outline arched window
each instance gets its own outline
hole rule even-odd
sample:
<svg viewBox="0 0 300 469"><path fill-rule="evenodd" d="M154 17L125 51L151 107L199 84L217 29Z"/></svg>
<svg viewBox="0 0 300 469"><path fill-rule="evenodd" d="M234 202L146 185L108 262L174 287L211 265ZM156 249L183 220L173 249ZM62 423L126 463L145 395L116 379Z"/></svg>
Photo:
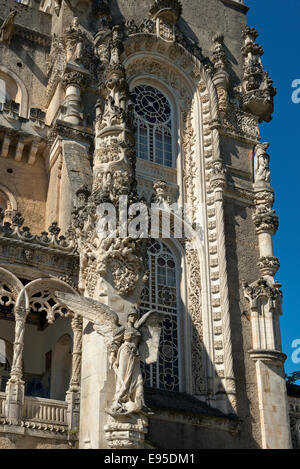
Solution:
<svg viewBox="0 0 300 469"><path fill-rule="evenodd" d="M174 161L172 147L172 141L173 123L171 106L166 96L157 89L147 85L138 85L132 90L131 99L134 105L136 147L137 157L146 160L165 166L170 167L174 167Z"/></svg>
<svg viewBox="0 0 300 469"><path fill-rule="evenodd" d="M17 74L8 69L4 65L0 65L0 109L2 108L4 103L8 101L13 101L19 105L19 115L24 118L28 118L29 98L28 93L26 88L23 82Z"/></svg>
<svg viewBox="0 0 300 469"><path fill-rule="evenodd" d="M0 338L0 392L5 392L6 384L10 376L10 372L11 366L12 361L13 347L11 343L5 340Z"/></svg>
<svg viewBox="0 0 300 469"><path fill-rule="evenodd" d="M148 247L149 271L149 277L142 294L141 310L144 312L154 309L164 315L163 326L160 339L159 353L157 362L151 365L145 365L143 370L144 374L145 385L151 387L173 391L179 391L180 388L179 383L179 329L178 306L178 270L175 256L167 246L159 240L151 240Z"/></svg>
<svg viewBox="0 0 300 469"><path fill-rule="evenodd" d="M7 101L12 100L16 102L20 102L21 97L19 92L18 87L11 77L5 74L0 72L0 104L2 104L6 102Z"/></svg>

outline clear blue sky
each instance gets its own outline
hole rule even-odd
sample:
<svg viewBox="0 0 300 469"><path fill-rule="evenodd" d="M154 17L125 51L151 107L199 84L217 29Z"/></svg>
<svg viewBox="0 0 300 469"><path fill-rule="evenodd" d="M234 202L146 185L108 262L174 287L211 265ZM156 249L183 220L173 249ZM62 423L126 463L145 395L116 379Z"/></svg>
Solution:
<svg viewBox="0 0 300 469"><path fill-rule="evenodd" d="M275 191L275 209L279 216L280 227L274 238L274 255L280 259L281 267L276 276L277 280L282 283L283 299L283 315L281 319L281 324L283 351L287 354L286 369L287 374L300 370L300 364L293 364L291 358L293 350L291 344L294 339L300 339L300 257L299 253L300 213L299 197L300 185L300 147L299 143L300 127L300 104L294 104L291 99L292 91L291 83L296 79L300 79L300 0L245 0L246 4L251 7L247 15L249 26L257 29L259 33L257 42L263 46L265 53L262 58L264 67L269 73L277 90L277 95L275 99L275 110L272 122L262 124L260 128L262 140L271 143L268 153L271 157L271 184Z"/></svg>

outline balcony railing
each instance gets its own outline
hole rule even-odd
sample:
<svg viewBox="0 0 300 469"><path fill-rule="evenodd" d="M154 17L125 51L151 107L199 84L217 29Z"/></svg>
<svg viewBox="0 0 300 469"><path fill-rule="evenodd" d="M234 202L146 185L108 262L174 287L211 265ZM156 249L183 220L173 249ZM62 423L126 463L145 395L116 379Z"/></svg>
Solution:
<svg viewBox="0 0 300 469"><path fill-rule="evenodd" d="M35 397L25 397L25 401L23 409L23 425L26 427L36 428L44 430L49 430L53 431L66 432L68 428L67 415L67 409L68 405L67 402Z"/></svg>

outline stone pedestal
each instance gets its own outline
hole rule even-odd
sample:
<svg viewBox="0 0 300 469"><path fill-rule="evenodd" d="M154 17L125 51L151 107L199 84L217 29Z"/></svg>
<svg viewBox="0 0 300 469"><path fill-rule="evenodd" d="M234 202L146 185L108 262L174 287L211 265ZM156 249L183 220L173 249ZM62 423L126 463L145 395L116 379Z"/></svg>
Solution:
<svg viewBox="0 0 300 469"><path fill-rule="evenodd" d="M284 376L283 362L285 361L286 356L280 352L273 351L251 350L250 355L256 364L256 373L257 377L259 406L261 423L262 441L262 449L292 449L288 411L288 405L286 387Z"/></svg>
<svg viewBox="0 0 300 469"><path fill-rule="evenodd" d="M83 348L82 359L81 382L80 422L79 445L79 449L103 449L107 448L107 444L104 431L104 426L107 416L105 409L108 408L112 400L115 386L114 381L114 375L113 371L109 369L107 357L107 348L102 337L93 330L93 325L84 319L83 332Z"/></svg>
<svg viewBox="0 0 300 469"><path fill-rule="evenodd" d="M80 404L80 392L78 391L68 391L66 396L66 400L68 403L67 416L69 429L73 430L75 431L79 429Z"/></svg>
<svg viewBox="0 0 300 469"><path fill-rule="evenodd" d="M147 417L140 414L132 414L129 416L127 415L115 417L108 415L107 422L104 428L109 449L144 449L144 439L146 432L147 434L148 421Z"/></svg>
<svg viewBox="0 0 300 469"><path fill-rule="evenodd" d="M24 381L20 380L14 380L10 379L6 386L6 395L5 414L6 418L11 425L20 425L21 423L23 410L24 400Z"/></svg>

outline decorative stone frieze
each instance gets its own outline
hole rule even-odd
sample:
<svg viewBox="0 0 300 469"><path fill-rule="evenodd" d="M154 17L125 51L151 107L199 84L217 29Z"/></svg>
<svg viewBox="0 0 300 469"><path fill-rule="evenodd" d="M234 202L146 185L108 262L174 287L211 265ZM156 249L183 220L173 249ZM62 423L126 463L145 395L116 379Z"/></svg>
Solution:
<svg viewBox="0 0 300 469"><path fill-rule="evenodd" d="M49 232L43 232L39 235L32 235L29 228L25 226L23 228L24 219L19 212L13 216L12 223L6 222L0 226L0 238L8 238L23 241L27 243L34 244L49 248L60 250L65 252L74 253L75 251L75 246L73 242L68 240L63 236L58 237L60 230L57 226L57 224L55 221L49 228ZM4 215L3 214L3 209L0 209L0 214Z"/></svg>

